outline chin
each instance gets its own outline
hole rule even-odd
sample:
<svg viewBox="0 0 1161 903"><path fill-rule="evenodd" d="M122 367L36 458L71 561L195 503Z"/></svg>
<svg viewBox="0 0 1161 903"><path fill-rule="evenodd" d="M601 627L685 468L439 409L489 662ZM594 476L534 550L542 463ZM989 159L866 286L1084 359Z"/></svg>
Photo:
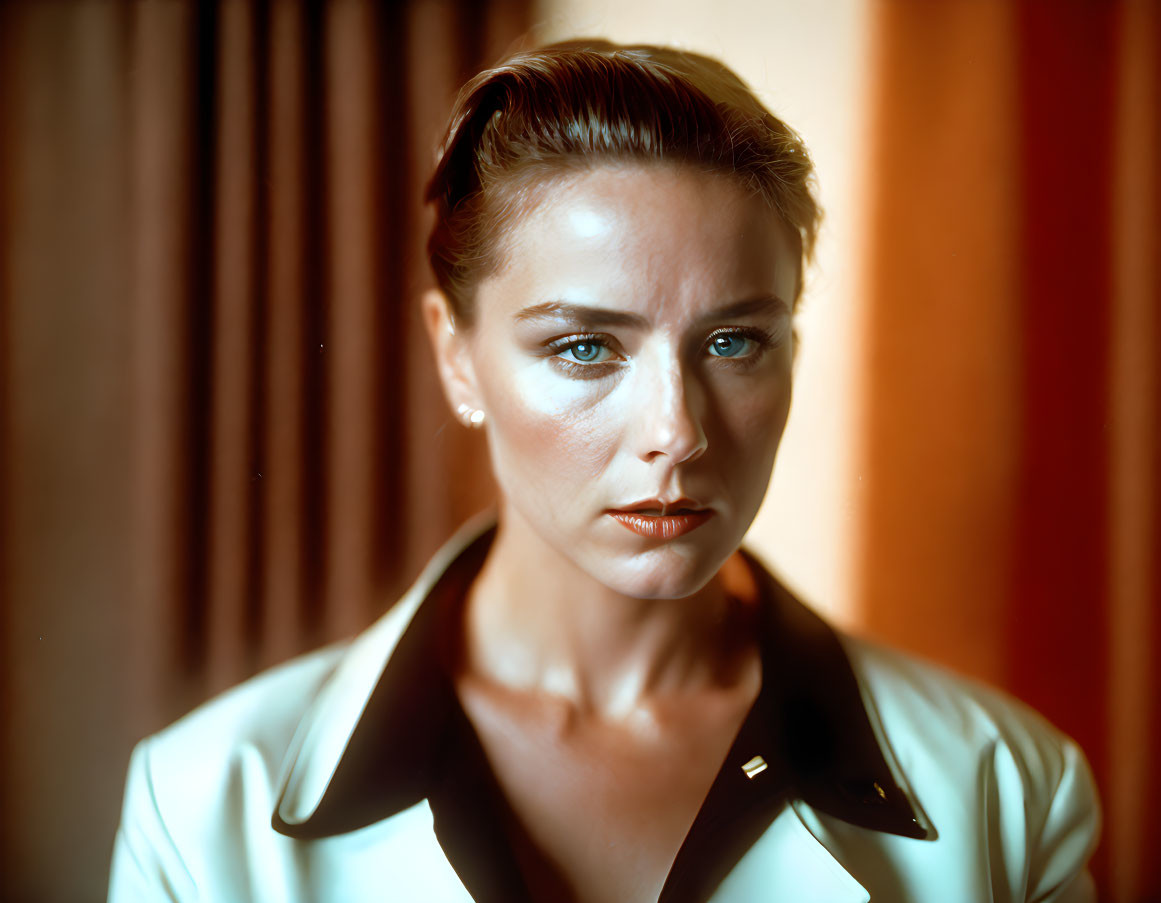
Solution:
<svg viewBox="0 0 1161 903"><path fill-rule="evenodd" d="M736 551L740 538L735 542L733 532L718 516L684 537L650 547L638 545L638 540L618 525L614 534L603 536L599 546L590 549L588 568L581 560L573 559L595 579L610 589L629 597L641 599L681 599L694 595L713 579L727 559Z"/></svg>
<svg viewBox="0 0 1161 903"><path fill-rule="evenodd" d="M626 596L642 599L682 599L697 593L712 579L728 556L714 556L712 562L704 553L694 556L682 553L677 549L666 547L639 554L609 569L607 560L593 576L609 588Z"/></svg>

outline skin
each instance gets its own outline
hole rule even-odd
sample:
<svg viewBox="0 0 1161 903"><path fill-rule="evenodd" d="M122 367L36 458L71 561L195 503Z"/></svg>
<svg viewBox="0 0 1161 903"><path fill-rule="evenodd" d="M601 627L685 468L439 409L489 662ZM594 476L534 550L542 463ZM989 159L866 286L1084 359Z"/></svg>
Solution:
<svg viewBox="0 0 1161 903"><path fill-rule="evenodd" d="M511 833L522 867L538 899L593 901L656 900L672 861L761 683L746 574L733 557L765 494L790 404L793 343L791 316L800 258L797 241L765 203L728 177L670 164L609 164L559 177L510 228L497 272L479 284L473 328L457 330L445 300L435 292L424 298L425 315L448 401L485 412L488 445L500 493L500 528L488 559L467 596L456 688L516 816ZM638 536L608 514L643 499L691 498L714 513L700 528L670 540Z"/></svg>

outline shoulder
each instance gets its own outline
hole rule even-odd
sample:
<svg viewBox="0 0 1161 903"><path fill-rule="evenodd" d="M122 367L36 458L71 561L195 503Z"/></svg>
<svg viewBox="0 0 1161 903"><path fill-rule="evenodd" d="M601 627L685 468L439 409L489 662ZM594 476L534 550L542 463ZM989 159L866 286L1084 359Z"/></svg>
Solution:
<svg viewBox="0 0 1161 903"><path fill-rule="evenodd" d="M174 835L199 830L198 820L219 818L242 787L249 799L267 809L261 817L268 822L285 757L304 714L335 670L348 645L342 644L321 649L265 671L203 704L168 727L138 743L130 765L130 782L136 776L149 790L150 801Z"/></svg>
<svg viewBox="0 0 1161 903"><path fill-rule="evenodd" d="M345 646L334 646L312 653L269 670L214 698L163 730L141 741L135 748L129 767L120 825L115 839L109 900L196 899L210 876L233 874L227 865L237 861L238 851L247 849L249 837L267 835L284 757L302 717L341 660Z"/></svg>
<svg viewBox="0 0 1161 903"><path fill-rule="evenodd" d="M868 707L874 711L891 746L915 756L924 747L943 757L950 753L975 758L1002 750L1023 770L1028 781L1046 780L1049 784L1059 777L1077 751L1072 741L1032 708L995 688L915 656L867 640L846 636L842 640Z"/></svg>
<svg viewBox="0 0 1161 903"><path fill-rule="evenodd" d="M1091 772L1079 745L1027 705L998 690L911 655L860 639L846 637L842 640L882 745L932 828L932 853L955 851L955 861L988 860L994 882L1010 886L1013 899L1090 900L1091 888L1084 866L1095 845L1100 825L1099 804Z"/></svg>
<svg viewBox="0 0 1161 903"><path fill-rule="evenodd" d="M186 775L206 773L240 755L250 755L278 766L304 713L337 666L347 646L343 643L321 649L267 670L210 700L142 743L148 745L154 768L176 769Z"/></svg>

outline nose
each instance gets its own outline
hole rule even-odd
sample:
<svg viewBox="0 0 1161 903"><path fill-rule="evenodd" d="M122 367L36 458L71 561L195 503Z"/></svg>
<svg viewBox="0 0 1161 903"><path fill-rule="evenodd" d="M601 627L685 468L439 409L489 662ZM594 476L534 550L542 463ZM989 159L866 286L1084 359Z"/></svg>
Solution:
<svg viewBox="0 0 1161 903"><path fill-rule="evenodd" d="M696 379L689 379L678 364L674 363L661 369L649 379L649 386L643 387L638 414L638 456L647 463L662 460L671 466L695 460L705 452L708 442L702 423L704 394Z"/></svg>

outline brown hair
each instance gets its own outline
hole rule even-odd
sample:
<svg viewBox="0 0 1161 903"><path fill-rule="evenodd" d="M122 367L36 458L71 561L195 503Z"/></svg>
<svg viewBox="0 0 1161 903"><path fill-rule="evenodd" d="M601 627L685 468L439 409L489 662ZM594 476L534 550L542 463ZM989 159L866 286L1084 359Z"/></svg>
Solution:
<svg viewBox="0 0 1161 903"><path fill-rule="evenodd" d="M821 213L813 194L813 164L799 135L768 111L734 72L712 58L670 48L587 40L561 43L515 54L472 79L459 94L426 196L435 207L435 221L428 243L429 259L439 287L448 297L457 320L470 326L475 285L499 265L497 246L513 216L532 199L529 191L560 171L610 160L673 161L732 176L766 199L800 240L804 262L810 259Z"/></svg>

